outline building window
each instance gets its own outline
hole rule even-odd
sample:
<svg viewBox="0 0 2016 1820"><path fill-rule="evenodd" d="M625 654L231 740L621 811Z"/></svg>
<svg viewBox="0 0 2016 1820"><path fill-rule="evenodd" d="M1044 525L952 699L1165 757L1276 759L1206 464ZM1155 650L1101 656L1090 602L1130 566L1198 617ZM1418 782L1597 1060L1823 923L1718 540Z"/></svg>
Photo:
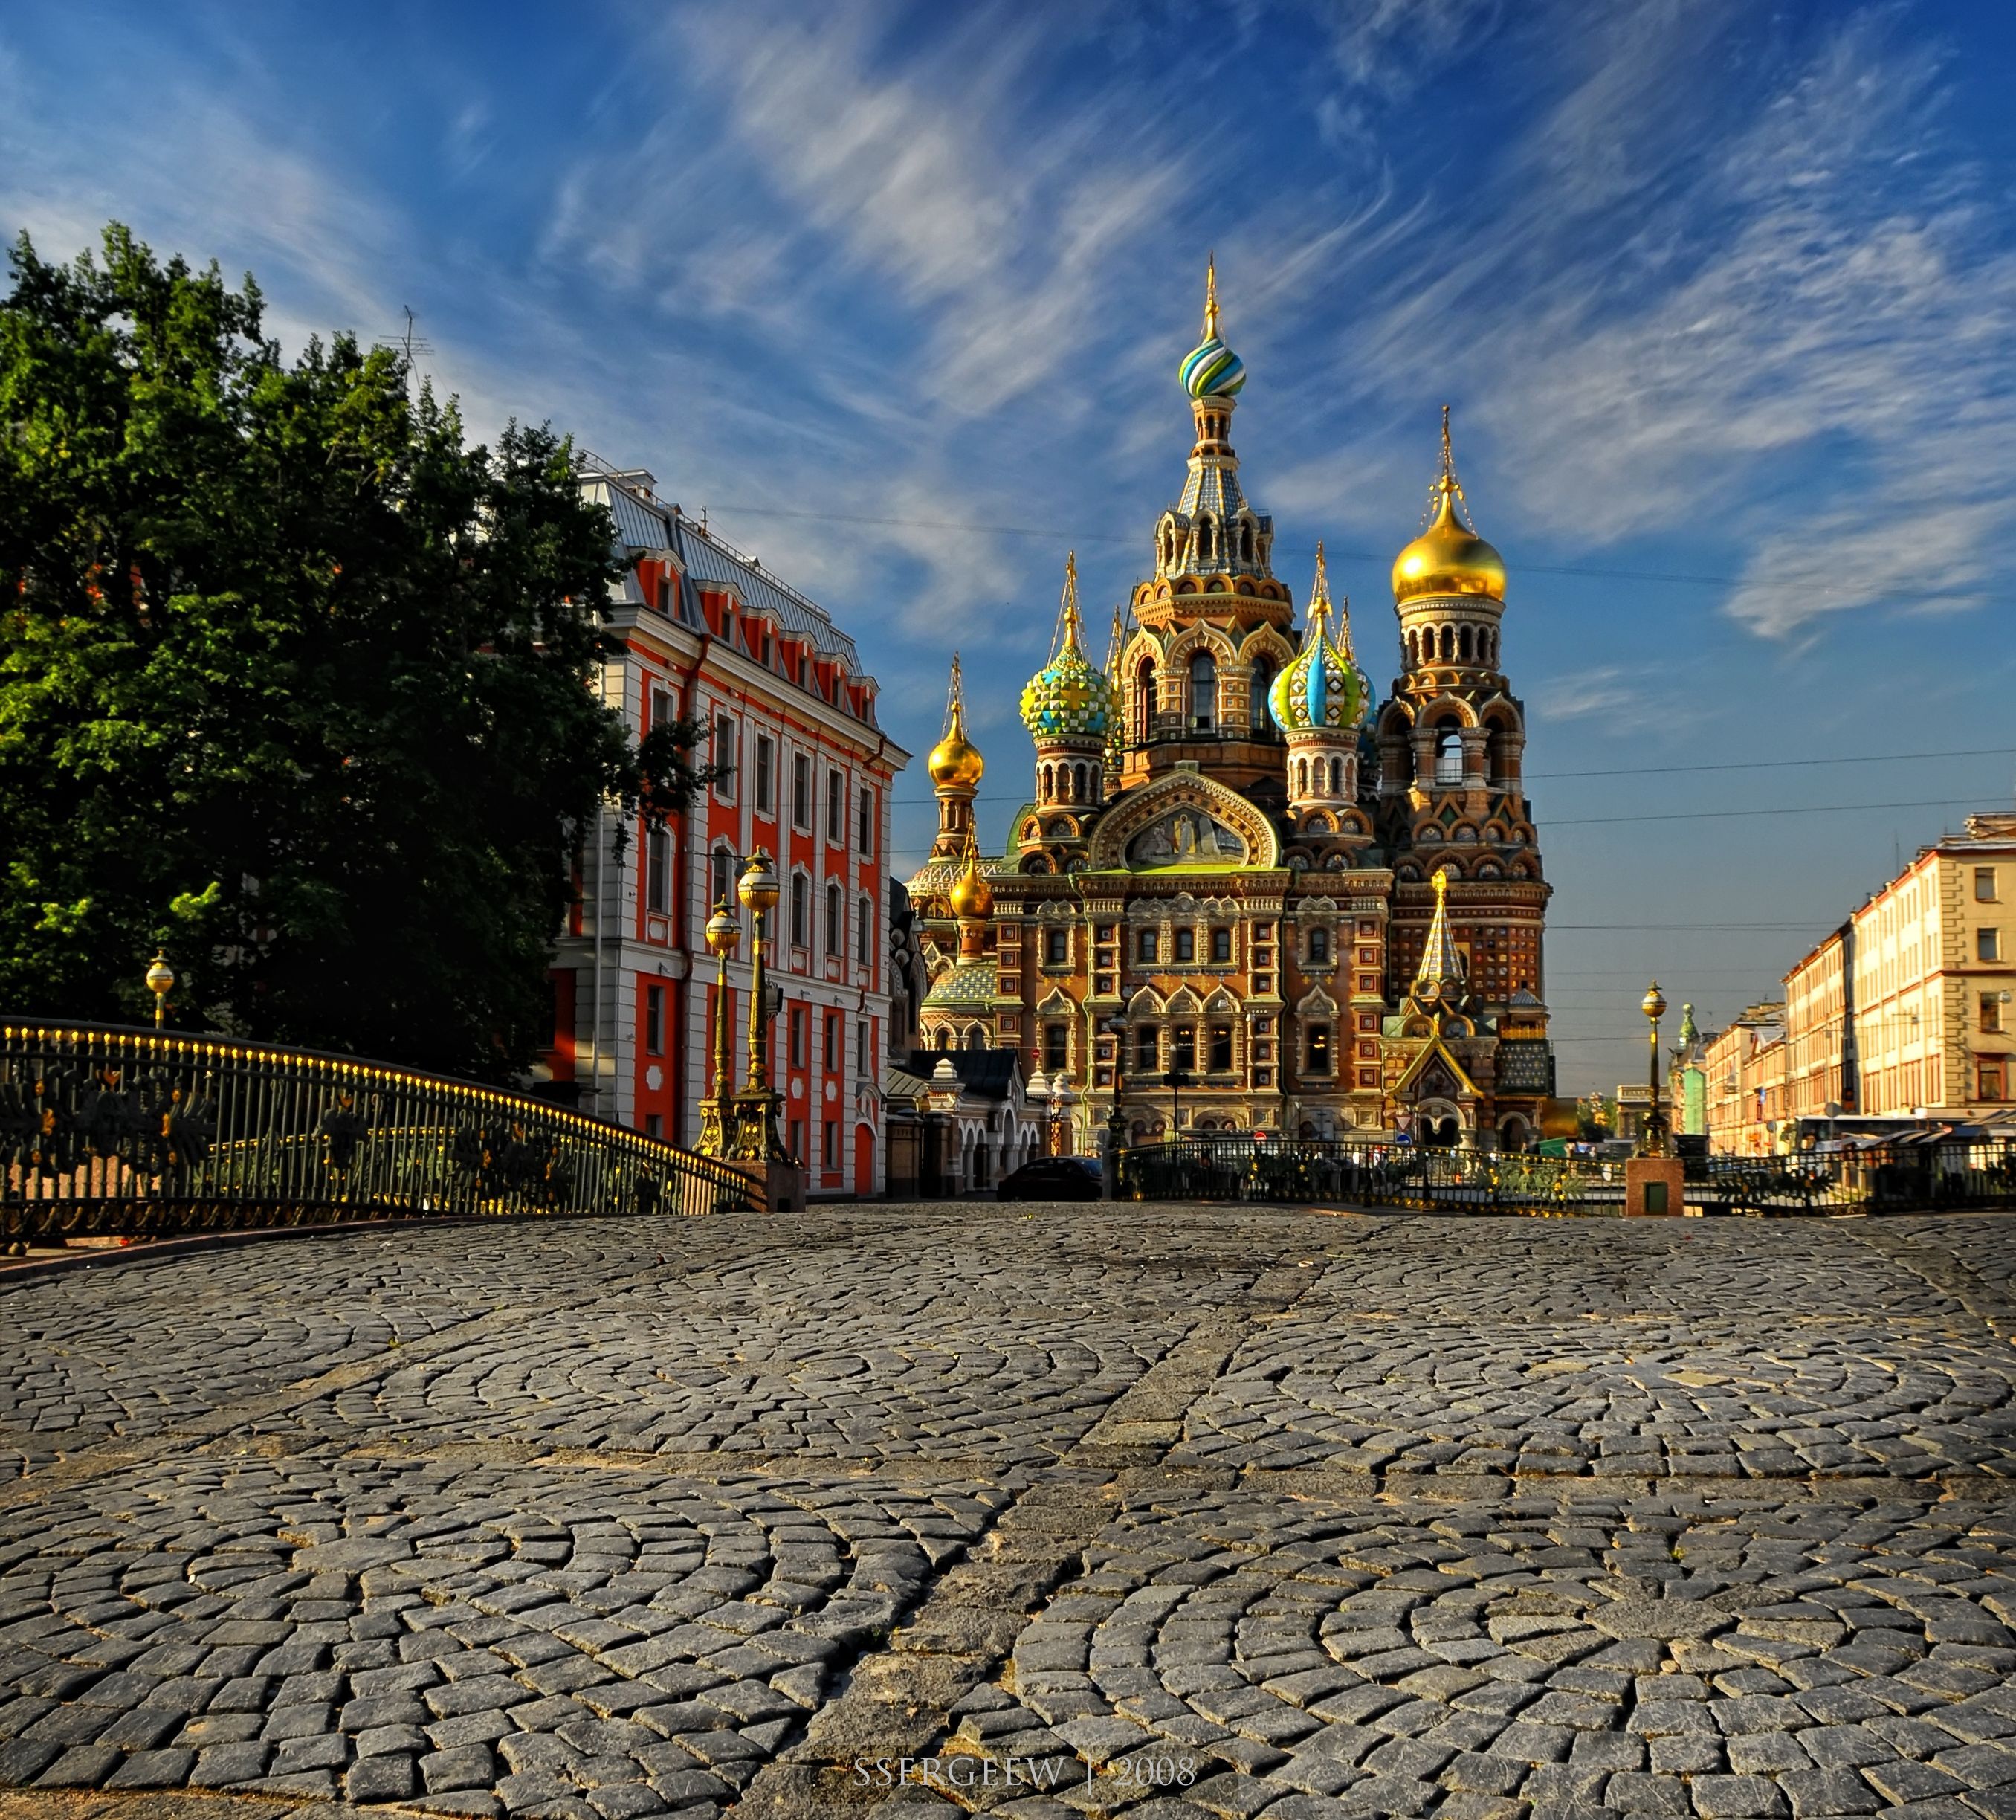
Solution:
<svg viewBox="0 0 2016 1820"><path fill-rule="evenodd" d="M775 814L775 742L769 736L758 733L755 744L755 812L767 817Z"/></svg>
<svg viewBox="0 0 2016 1820"><path fill-rule="evenodd" d="M857 843L858 851L862 856L870 856L874 850L875 798L872 788L864 786L859 791Z"/></svg>
<svg viewBox="0 0 2016 1820"><path fill-rule="evenodd" d="M1215 725L1217 673L1215 658L1209 651L1200 651L1193 656L1190 666L1190 701L1193 724L1198 731L1211 731Z"/></svg>
<svg viewBox="0 0 2016 1820"><path fill-rule="evenodd" d="M2001 995L1998 993L1984 993L1980 996L1978 1029L1983 1033L2000 1033L2003 1028L2002 1012Z"/></svg>
<svg viewBox="0 0 2016 1820"><path fill-rule="evenodd" d="M1181 965L1190 963L1194 960L1195 937L1194 931L1188 928L1181 928L1173 932L1175 961Z"/></svg>
<svg viewBox="0 0 2016 1820"><path fill-rule="evenodd" d="M1197 1033L1194 1026L1176 1027L1172 1032L1172 1072L1191 1072L1195 1071L1197 1058Z"/></svg>
<svg viewBox="0 0 2016 1820"><path fill-rule="evenodd" d="M728 848L716 848L710 856L710 914L713 905L725 903L733 914L736 906L733 854Z"/></svg>
<svg viewBox="0 0 2016 1820"><path fill-rule="evenodd" d="M841 888L837 882L830 882L826 891L826 914L825 950L829 957L840 958L844 952L844 899Z"/></svg>
<svg viewBox="0 0 2016 1820"><path fill-rule="evenodd" d="M648 828L646 835L646 906L648 913L662 915L670 913L671 841L669 830L661 826Z"/></svg>
<svg viewBox="0 0 2016 1820"><path fill-rule="evenodd" d="M839 1126L837 1122L830 1120L823 1122L822 1130L822 1166L826 1169L836 1169L839 1166Z"/></svg>
<svg viewBox="0 0 2016 1820"><path fill-rule="evenodd" d="M841 1054L844 1040L842 1033L843 1015L837 1012L828 1012L824 1018L823 1046L824 1049L823 1065L829 1073L837 1072L840 1066Z"/></svg>
<svg viewBox="0 0 2016 1820"><path fill-rule="evenodd" d="M787 1130L787 1148L794 1159L802 1159L805 1153L805 1125L804 1120L793 1120L789 1122Z"/></svg>
<svg viewBox="0 0 2016 1820"><path fill-rule="evenodd" d="M1046 1024L1043 1032L1042 1066L1047 1071L1055 1073L1065 1070L1068 1065L1069 1025L1060 1022Z"/></svg>
<svg viewBox="0 0 2016 1820"><path fill-rule="evenodd" d="M872 964L875 923L873 899L864 896L858 903L856 922L856 959L859 964L866 967Z"/></svg>
<svg viewBox="0 0 2016 1820"><path fill-rule="evenodd" d="M1154 929L1144 928L1136 932L1136 961L1142 964L1152 964L1157 962L1158 956L1158 933Z"/></svg>
<svg viewBox="0 0 2016 1820"><path fill-rule="evenodd" d="M1330 934L1327 928L1317 928L1309 932L1307 945L1309 964L1313 967L1327 965L1330 959Z"/></svg>
<svg viewBox="0 0 2016 1820"><path fill-rule="evenodd" d="M1211 1028L1208 1040L1208 1069L1215 1073L1229 1072L1233 1068L1233 1033L1229 1026L1217 1025Z"/></svg>
<svg viewBox="0 0 2016 1820"><path fill-rule="evenodd" d="M802 874L794 874L792 879L790 906L790 939L791 945L797 948L808 946L808 928L810 909L810 881Z"/></svg>
<svg viewBox="0 0 2016 1820"><path fill-rule="evenodd" d="M1211 960L1214 964L1229 964L1233 959L1233 935L1229 928L1219 927L1211 930L1210 943Z"/></svg>
<svg viewBox="0 0 2016 1820"><path fill-rule="evenodd" d="M830 843L837 844L843 842L844 831L844 778L840 769L829 768L826 806L826 838Z"/></svg>
<svg viewBox="0 0 2016 1820"><path fill-rule="evenodd" d="M808 1052L808 1010L804 1006L794 1006L789 1012L789 1054L790 1064L794 1068L802 1069L807 1065Z"/></svg>
<svg viewBox="0 0 2016 1820"><path fill-rule="evenodd" d="M1463 780L1463 756L1460 734L1453 725L1446 725L1438 733L1433 780L1439 786L1460 785Z"/></svg>
<svg viewBox="0 0 2016 1820"><path fill-rule="evenodd" d="M800 830L808 831L811 826L811 761L809 756L801 753L793 755L792 819L794 825Z"/></svg>
<svg viewBox="0 0 2016 1820"><path fill-rule="evenodd" d="M1978 1098L1982 1101L1999 1102L2007 1098L2008 1071L2007 1061L2003 1058L1984 1058L1978 1060Z"/></svg>
<svg viewBox="0 0 2016 1820"><path fill-rule="evenodd" d="M1153 1029L1143 1029L1137 1033L1136 1065L1137 1072L1150 1075L1160 1070L1160 1046L1159 1033Z"/></svg>
<svg viewBox="0 0 2016 1820"><path fill-rule="evenodd" d="M1993 928L1983 928L1977 930L1977 960L1982 962L1998 962L2000 959L1999 929Z"/></svg>
<svg viewBox="0 0 2016 1820"><path fill-rule="evenodd" d="M738 755L736 723L732 715L721 713L714 722L709 762L722 773L714 784L716 794L722 801L733 801L733 773Z"/></svg>
<svg viewBox="0 0 2016 1820"><path fill-rule="evenodd" d="M1974 871L1975 898L1978 902L1998 902L1996 886L1996 869L1993 867L1977 867Z"/></svg>
<svg viewBox="0 0 2016 1820"><path fill-rule="evenodd" d="M671 694L664 689L654 687L650 692L649 725L647 730L652 730L671 723L673 719Z"/></svg>
<svg viewBox="0 0 2016 1820"><path fill-rule="evenodd" d="M646 1054L655 1056L664 1054L666 993L664 986L653 984L646 986L645 995L644 1038Z"/></svg>
<svg viewBox="0 0 2016 1820"><path fill-rule="evenodd" d="M646 1136L656 1139L661 1139L663 1136L663 1115L656 1112L645 1115L643 1126Z"/></svg>
<svg viewBox="0 0 2016 1820"><path fill-rule="evenodd" d="M1311 1025L1307 1032L1305 1071L1311 1075L1329 1075L1332 1071L1332 1031L1327 1023Z"/></svg>
<svg viewBox="0 0 2016 1820"><path fill-rule="evenodd" d="M864 1077L867 1075L869 1065L869 1025L865 1017L856 1022L855 1064L857 1074Z"/></svg>
<svg viewBox="0 0 2016 1820"><path fill-rule="evenodd" d="M1061 928L1050 928L1044 932L1044 961L1047 966L1063 966L1067 963L1069 932Z"/></svg>

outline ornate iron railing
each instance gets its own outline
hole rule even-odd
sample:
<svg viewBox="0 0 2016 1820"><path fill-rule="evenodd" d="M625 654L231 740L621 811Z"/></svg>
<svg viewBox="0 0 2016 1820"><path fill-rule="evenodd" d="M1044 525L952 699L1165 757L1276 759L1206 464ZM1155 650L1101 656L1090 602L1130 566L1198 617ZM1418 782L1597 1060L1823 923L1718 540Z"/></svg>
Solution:
<svg viewBox="0 0 2016 1820"><path fill-rule="evenodd" d="M23 1018L0 1019L0 1238L9 1242L88 1235L140 1237L271 1225L455 1215L700 1214L761 1206L761 1191L742 1170L653 1138L514 1093L359 1060L217 1036Z"/></svg>
<svg viewBox="0 0 2016 1820"><path fill-rule="evenodd" d="M1568 1216L1622 1213L1624 1198L1624 1163L1369 1143L1213 1136L1123 1150L1120 1158L1121 1193L1129 1198L1341 1204L1453 1212L1510 1212ZM1886 1144L1871 1149L1763 1159L1713 1157L1688 1163L1685 1210L1706 1214L1802 1215L2016 1206L2016 1139L1988 1138Z"/></svg>

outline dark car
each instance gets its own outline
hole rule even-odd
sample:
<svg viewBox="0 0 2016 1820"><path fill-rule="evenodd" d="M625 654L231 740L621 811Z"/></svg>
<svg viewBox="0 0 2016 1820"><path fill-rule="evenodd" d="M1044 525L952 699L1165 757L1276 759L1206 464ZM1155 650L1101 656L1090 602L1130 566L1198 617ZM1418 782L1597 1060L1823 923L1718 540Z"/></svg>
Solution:
<svg viewBox="0 0 2016 1820"><path fill-rule="evenodd" d="M1101 1168L1096 1159L1077 1157L1040 1157L1024 1165L1006 1177L997 1189L997 1198L1003 1201L1086 1201L1100 1199L1102 1191Z"/></svg>

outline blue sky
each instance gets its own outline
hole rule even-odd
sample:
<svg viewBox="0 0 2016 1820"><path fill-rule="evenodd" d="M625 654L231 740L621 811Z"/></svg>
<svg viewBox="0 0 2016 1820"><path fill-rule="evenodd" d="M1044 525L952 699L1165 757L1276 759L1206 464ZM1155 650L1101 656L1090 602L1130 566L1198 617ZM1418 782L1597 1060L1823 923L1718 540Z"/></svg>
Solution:
<svg viewBox="0 0 2016 1820"><path fill-rule="evenodd" d="M1566 1089L1638 1078L1647 976L1712 1025L1754 997L1918 843L2016 784L2016 506L2014 10L2002 6L1541 0L1017 5L200 5L153 4L16 7L0 16L0 226L67 255L116 215L157 247L256 271L283 340L336 326L382 335L415 310L433 373L484 432L510 415L555 421L606 459L650 467L661 487L829 607L859 640L892 733L920 755L936 735L948 655L963 647L989 771L983 825L998 840L1029 766L1013 698L1043 654L1067 548L1075 548L1095 625L1148 564L1148 530L1179 485L1190 428L1174 368L1195 338L1204 252L1218 251L1227 333L1251 373L1234 428L1249 494L1276 517L1276 565L1302 593L1320 536L1376 683L1396 668L1387 564L1417 525L1445 399L1474 514L1510 567L1504 661L1532 715L1528 769L1553 883L1548 971ZM902 784L899 870L928 841L928 791L916 766Z"/></svg>

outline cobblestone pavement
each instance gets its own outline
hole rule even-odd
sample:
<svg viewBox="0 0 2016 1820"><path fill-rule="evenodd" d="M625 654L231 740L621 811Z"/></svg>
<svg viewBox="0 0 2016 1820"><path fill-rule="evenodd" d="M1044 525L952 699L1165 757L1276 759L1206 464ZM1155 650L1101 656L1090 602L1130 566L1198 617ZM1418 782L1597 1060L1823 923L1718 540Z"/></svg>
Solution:
<svg viewBox="0 0 2016 1820"><path fill-rule="evenodd" d="M1617 1815L2016 1817L2016 1220L1584 1222L1348 1217L1256 1209L954 1207L819 1209L806 1216L447 1227L146 1255L0 1285L0 1820L331 1820L357 1814L762 1820L873 1813L1293 1820L1380 1815L1496 1820Z"/></svg>

